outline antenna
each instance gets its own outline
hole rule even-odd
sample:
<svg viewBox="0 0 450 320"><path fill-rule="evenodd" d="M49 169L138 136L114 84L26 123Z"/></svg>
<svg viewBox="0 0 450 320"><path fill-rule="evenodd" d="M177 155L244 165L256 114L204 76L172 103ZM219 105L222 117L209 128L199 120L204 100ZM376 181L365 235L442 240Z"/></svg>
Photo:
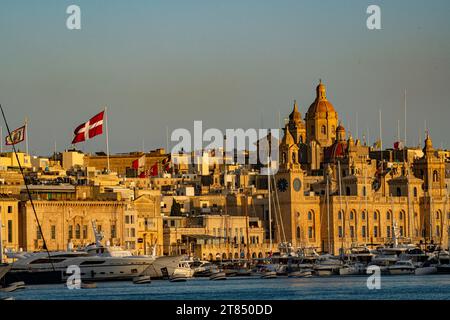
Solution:
<svg viewBox="0 0 450 320"><path fill-rule="evenodd" d="M42 228L37 215L32 197L28 185L27 180L24 173L24 170L21 163L16 150L15 145L16 144L12 144L13 151L15 155L19 168L20 171L23 178L27 193L33 212L38 226L39 231L43 241L45 249L48 255L50 263L51 263L53 271L56 271L53 263L51 259L50 253L48 249L44 235L42 231ZM4 112L2 105L0 103L0 108L5 124L7 130L8 136L11 136L11 132L7 121Z"/></svg>

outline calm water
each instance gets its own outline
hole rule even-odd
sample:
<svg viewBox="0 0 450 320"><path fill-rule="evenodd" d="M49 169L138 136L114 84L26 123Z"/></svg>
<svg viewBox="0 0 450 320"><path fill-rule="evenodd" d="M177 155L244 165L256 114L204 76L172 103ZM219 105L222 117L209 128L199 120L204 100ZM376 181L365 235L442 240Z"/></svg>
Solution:
<svg viewBox="0 0 450 320"><path fill-rule="evenodd" d="M419 276L381 276L381 290L368 290L366 285L367 277L337 277L303 278L298 279L283 277L275 279L261 279L256 277L242 278L230 278L224 281L211 281L207 279L193 279L180 283L172 283L168 281L156 280L150 284L136 285L130 282L117 282L99 283L96 289L69 290L63 285L49 285L29 286L24 290L5 294L0 292L0 297L7 295L13 297L17 300L108 300L187 300L191 299L212 300L219 300L226 299L230 300L245 299L253 300L290 299L298 300L307 299L319 300L326 299L392 299L397 300L420 299L435 300L450 299L450 275L437 275Z"/></svg>

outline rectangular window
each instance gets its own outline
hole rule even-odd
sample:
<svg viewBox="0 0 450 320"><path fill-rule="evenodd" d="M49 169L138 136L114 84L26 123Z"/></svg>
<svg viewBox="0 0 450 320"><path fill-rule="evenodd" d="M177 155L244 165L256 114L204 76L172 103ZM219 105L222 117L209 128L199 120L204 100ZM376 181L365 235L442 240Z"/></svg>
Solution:
<svg viewBox="0 0 450 320"><path fill-rule="evenodd" d="M102 225L98 225L97 228L97 230L100 234L102 231Z"/></svg>
<svg viewBox="0 0 450 320"><path fill-rule="evenodd" d="M391 227L389 226L388 225L386 229L387 233L386 231L386 235L389 239L391 236Z"/></svg>
<svg viewBox="0 0 450 320"><path fill-rule="evenodd" d="M12 206L8 206L8 213L12 213L13 211L13 207Z"/></svg>
<svg viewBox="0 0 450 320"><path fill-rule="evenodd" d="M83 239L87 239L88 237L88 227L89 226L85 225L83 227Z"/></svg>
<svg viewBox="0 0 450 320"><path fill-rule="evenodd" d="M403 234L404 232L403 226L400 226L400 236L402 237L405 235Z"/></svg>
<svg viewBox="0 0 450 320"><path fill-rule="evenodd" d="M53 225L51 227L51 239L54 240L56 239L56 227L57 226Z"/></svg>
<svg viewBox="0 0 450 320"><path fill-rule="evenodd" d="M36 237L39 241L40 240L42 239L42 235L40 231L39 227L36 227Z"/></svg>
<svg viewBox="0 0 450 320"><path fill-rule="evenodd" d="M366 237L366 226L362 226L362 237Z"/></svg>
<svg viewBox="0 0 450 320"><path fill-rule="evenodd" d="M339 238L342 238L343 236L343 231L342 226L338 226L338 234Z"/></svg>
<svg viewBox="0 0 450 320"><path fill-rule="evenodd" d="M113 224L111 226L111 238L116 238L116 226L117 225Z"/></svg>
<svg viewBox="0 0 450 320"><path fill-rule="evenodd" d="M374 237L378 237L378 227L376 226L374 226L373 235Z"/></svg>
<svg viewBox="0 0 450 320"><path fill-rule="evenodd" d="M8 242L11 243L13 242L13 225L12 220L8 220Z"/></svg>
<svg viewBox="0 0 450 320"><path fill-rule="evenodd" d="M350 226L350 237L353 238L355 237L354 230L354 226Z"/></svg>
<svg viewBox="0 0 450 320"><path fill-rule="evenodd" d="M125 223L128 224L130 223L130 216L126 215L125 218Z"/></svg>
<svg viewBox="0 0 450 320"><path fill-rule="evenodd" d="M73 238L73 226L71 225L69 225L68 234L68 238L71 239Z"/></svg>
<svg viewBox="0 0 450 320"><path fill-rule="evenodd" d="M436 236L438 236L439 238L440 234L440 227L438 226L436 226Z"/></svg>
<svg viewBox="0 0 450 320"><path fill-rule="evenodd" d="M135 233L135 228L131 228L130 231L130 237L135 237L136 236Z"/></svg>

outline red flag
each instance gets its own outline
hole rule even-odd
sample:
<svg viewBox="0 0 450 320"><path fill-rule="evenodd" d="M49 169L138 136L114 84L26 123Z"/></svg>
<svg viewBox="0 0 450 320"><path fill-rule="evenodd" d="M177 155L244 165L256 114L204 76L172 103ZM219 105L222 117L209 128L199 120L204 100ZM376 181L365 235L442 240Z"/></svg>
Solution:
<svg viewBox="0 0 450 320"><path fill-rule="evenodd" d="M103 133L104 110L98 114L93 117L87 122L80 125L76 128L74 132L75 136L72 142L72 144L78 143L94 137Z"/></svg>
<svg viewBox="0 0 450 320"><path fill-rule="evenodd" d="M143 155L143 156L137 159L132 162L132 168L137 170L145 166L145 155Z"/></svg>
<svg viewBox="0 0 450 320"><path fill-rule="evenodd" d="M165 172L169 172L169 171L171 167L171 155L170 155L162 161L163 167Z"/></svg>
<svg viewBox="0 0 450 320"><path fill-rule="evenodd" d="M150 175L153 177L158 175L158 163L156 162L150 169Z"/></svg>
<svg viewBox="0 0 450 320"><path fill-rule="evenodd" d="M14 145L23 141L24 141L25 137L25 126L21 126L23 127L18 128L11 132L11 135L6 136L5 141L6 145Z"/></svg>

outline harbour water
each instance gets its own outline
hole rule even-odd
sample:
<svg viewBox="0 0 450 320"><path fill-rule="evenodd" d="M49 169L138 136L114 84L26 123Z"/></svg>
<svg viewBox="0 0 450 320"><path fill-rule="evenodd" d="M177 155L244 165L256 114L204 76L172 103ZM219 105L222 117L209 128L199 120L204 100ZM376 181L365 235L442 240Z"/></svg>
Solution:
<svg viewBox="0 0 450 320"><path fill-rule="evenodd" d="M329 300L450 300L450 275L407 276L381 276L381 289L372 291L367 288L367 276L294 278L281 277L274 279L261 279L256 277L238 278L240 277L229 278L224 281L211 281L206 278L189 279L185 282L177 283L161 280L156 280L144 285L136 285L130 282L111 282L99 283L96 289L88 289L70 290L64 285L41 285L29 286L24 290L12 292L7 295L17 300ZM0 292L0 298L6 295Z"/></svg>

